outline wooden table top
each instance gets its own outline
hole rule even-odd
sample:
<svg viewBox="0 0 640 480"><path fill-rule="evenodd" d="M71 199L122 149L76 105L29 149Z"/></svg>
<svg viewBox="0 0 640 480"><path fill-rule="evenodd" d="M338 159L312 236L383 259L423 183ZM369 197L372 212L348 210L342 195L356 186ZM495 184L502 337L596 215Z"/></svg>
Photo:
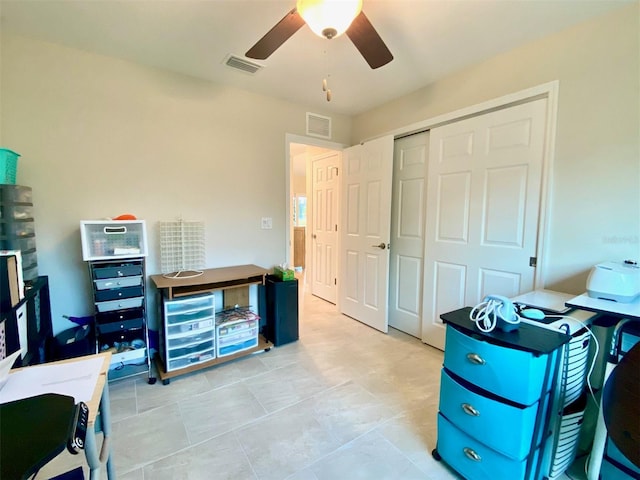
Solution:
<svg viewBox="0 0 640 480"><path fill-rule="evenodd" d="M214 285L241 279L249 279L255 277L264 276L271 271L252 264L245 265L206 269L204 270L202 275L186 278L173 278L167 277L162 274L157 274L150 277L153 282L158 289L203 285Z"/></svg>

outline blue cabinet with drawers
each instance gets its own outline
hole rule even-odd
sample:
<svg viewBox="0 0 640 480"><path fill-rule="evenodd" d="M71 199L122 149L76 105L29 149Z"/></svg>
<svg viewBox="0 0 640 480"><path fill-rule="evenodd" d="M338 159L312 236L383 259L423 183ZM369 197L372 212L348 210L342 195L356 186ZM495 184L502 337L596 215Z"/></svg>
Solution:
<svg viewBox="0 0 640 480"><path fill-rule="evenodd" d="M435 459L442 459L468 480L537 480L548 478L560 420L557 410L561 407L560 366L564 358L565 346L570 340L569 335L522 323L517 331L509 332L495 331L488 333L480 332L469 318L469 307L442 315L446 328L445 356L441 377L437 446L433 453Z"/></svg>

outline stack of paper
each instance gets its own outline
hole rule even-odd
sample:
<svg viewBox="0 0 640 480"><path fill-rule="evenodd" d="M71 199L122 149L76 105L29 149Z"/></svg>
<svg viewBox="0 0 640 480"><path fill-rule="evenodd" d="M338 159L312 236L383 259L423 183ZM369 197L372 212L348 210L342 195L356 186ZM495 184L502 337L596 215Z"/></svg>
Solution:
<svg viewBox="0 0 640 480"><path fill-rule="evenodd" d="M0 404L46 393L55 393L74 397L76 403L80 401L89 402L92 398L104 359L102 356L94 356L81 357L72 362L54 363L32 366L14 371L9 374L0 393Z"/></svg>
<svg viewBox="0 0 640 480"><path fill-rule="evenodd" d="M18 356L20 355L20 351L17 351L12 354L6 358L0 360L0 391L7 382L9 376L9 372Z"/></svg>

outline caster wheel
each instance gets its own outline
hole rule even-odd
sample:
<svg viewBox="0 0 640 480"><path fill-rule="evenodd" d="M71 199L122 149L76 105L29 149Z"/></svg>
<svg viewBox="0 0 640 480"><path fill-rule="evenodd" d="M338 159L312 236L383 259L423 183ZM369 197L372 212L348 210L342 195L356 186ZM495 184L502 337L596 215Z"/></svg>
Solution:
<svg viewBox="0 0 640 480"><path fill-rule="evenodd" d="M150 385L154 385L156 383L157 379L158 378L152 377L154 378L149 378L148 380L148 384Z"/></svg>
<svg viewBox="0 0 640 480"><path fill-rule="evenodd" d="M263 351L267 352L271 350L270 346L269 348L267 348Z"/></svg>
<svg viewBox="0 0 640 480"><path fill-rule="evenodd" d="M436 461L440 461L442 458L438 452L437 449L434 449L432 452L432 456Z"/></svg>
<svg viewBox="0 0 640 480"><path fill-rule="evenodd" d="M163 385L169 385L170 383L170 379L165 379L162 381Z"/></svg>

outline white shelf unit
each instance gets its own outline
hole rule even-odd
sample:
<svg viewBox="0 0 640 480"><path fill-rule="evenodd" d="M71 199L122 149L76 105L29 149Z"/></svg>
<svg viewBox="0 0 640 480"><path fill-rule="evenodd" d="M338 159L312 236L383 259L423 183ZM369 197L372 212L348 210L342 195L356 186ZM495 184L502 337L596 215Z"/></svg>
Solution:
<svg viewBox="0 0 640 480"><path fill-rule="evenodd" d="M162 339L160 343L161 355L166 371L174 371L193 366L216 358L215 327L215 298L212 293L169 300L165 298L163 302L165 328L161 330Z"/></svg>

